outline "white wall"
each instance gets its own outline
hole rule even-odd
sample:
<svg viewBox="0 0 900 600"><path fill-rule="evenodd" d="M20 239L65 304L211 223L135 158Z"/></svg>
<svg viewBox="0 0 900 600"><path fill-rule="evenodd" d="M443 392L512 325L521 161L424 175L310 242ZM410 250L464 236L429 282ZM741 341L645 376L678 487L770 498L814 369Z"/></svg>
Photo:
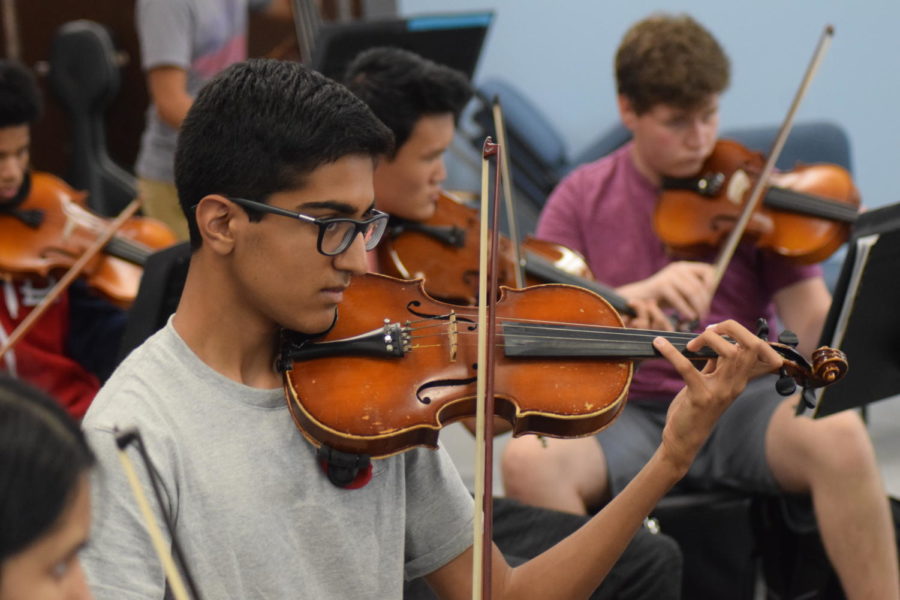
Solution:
<svg viewBox="0 0 900 600"><path fill-rule="evenodd" d="M852 141L855 181L868 207L900 201L893 177L900 169L900 33L900 2L885 0L846 1L832 0L758 0L744 4L726 0L686 0L679 2L560 0L398 0L398 10L402 16L492 9L496 15L474 80L501 76L520 88L546 114L563 135L573 155L616 121L612 65L614 50L628 26L653 11L688 12L714 32L733 62L732 86L722 101L723 128L781 122L826 22L835 25L836 36L798 114L798 120L830 119L844 126Z"/></svg>

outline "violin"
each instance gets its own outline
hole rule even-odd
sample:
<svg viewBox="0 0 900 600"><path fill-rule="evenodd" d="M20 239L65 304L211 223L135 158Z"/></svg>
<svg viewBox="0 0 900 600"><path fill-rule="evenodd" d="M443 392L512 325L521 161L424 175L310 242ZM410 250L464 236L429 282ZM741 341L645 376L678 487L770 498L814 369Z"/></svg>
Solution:
<svg viewBox="0 0 900 600"><path fill-rule="evenodd" d="M108 220L93 213L84 206L86 193L75 191L62 180L48 173L35 172L30 175L30 190L20 204L0 205L0 273L9 278L47 277L70 268L98 236ZM177 241L171 230L159 221L143 217L129 218L98 255L94 257L83 272L89 285L118 306L127 307L135 298L142 273L142 265L152 252L173 244Z"/></svg>
<svg viewBox="0 0 900 600"><path fill-rule="evenodd" d="M406 279L424 278L427 291L433 297L454 303L471 305L476 304L478 293L479 216L477 211L447 192L442 192L438 199L435 214L425 222L414 222L392 217L384 238L376 249L384 274ZM528 236L522 242L527 286L543 283L565 283L589 289L607 299L619 313L631 316L637 315L625 299L610 288L597 283L584 259L579 253L564 246ZM499 244L500 257L498 278L501 285L515 287L515 272L517 268L511 240L501 236Z"/></svg>
<svg viewBox="0 0 900 600"><path fill-rule="evenodd" d="M745 234L759 247L768 249L802 264L821 262L830 256L847 238L858 213L860 196L848 172L838 165L826 164L800 165L791 171L772 174L763 193L762 200L750 218ZM762 154L751 151L734 141L719 140L697 176L688 178L668 178L663 181L663 191L655 210L653 225L662 242L676 254L689 257L705 256L719 246L732 229L765 162Z"/></svg>
<svg viewBox="0 0 900 600"><path fill-rule="evenodd" d="M439 430L445 425L475 415L477 308L448 304L427 296L421 280L409 281L369 273L353 280L345 295L333 328L317 341L284 332L278 366L283 373L285 392L295 424L316 447L324 444L342 452L384 457L418 446L436 447ZM522 289L502 288L497 304L494 413L511 423L514 434L534 433L556 437L587 436L608 426L623 407L636 360L660 356L651 344L654 337L664 336L682 351L694 334L625 329L618 313L600 296L581 288L553 283ZM816 349L811 364L790 345L770 343L784 357L783 373L804 386L817 387L838 381L847 370L847 361L840 351L827 348ZM714 356L708 348L696 353L684 352L689 359L705 360Z"/></svg>

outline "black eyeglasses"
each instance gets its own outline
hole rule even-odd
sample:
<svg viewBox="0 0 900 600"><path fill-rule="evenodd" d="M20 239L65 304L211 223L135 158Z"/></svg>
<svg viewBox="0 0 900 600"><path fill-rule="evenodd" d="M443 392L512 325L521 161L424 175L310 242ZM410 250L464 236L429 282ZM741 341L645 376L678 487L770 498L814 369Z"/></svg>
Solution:
<svg viewBox="0 0 900 600"><path fill-rule="evenodd" d="M342 217L322 217L316 218L263 203L247 199L235 197L227 197L233 202L250 210L293 218L303 222L318 225L317 249L319 253L328 256L338 255L346 251L351 245L355 239L357 234L362 234L366 250L373 250L380 240L386 228L388 220L388 214L374 209L371 209L372 217L362 220L358 220Z"/></svg>

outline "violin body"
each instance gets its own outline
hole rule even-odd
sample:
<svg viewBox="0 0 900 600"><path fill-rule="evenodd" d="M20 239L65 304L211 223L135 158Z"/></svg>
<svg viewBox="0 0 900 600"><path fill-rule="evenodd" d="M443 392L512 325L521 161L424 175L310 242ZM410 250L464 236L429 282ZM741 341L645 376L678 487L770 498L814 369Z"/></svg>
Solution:
<svg viewBox="0 0 900 600"><path fill-rule="evenodd" d="M355 278L346 292L334 327L318 345L327 355L308 358L308 354L284 373L285 391L296 425L316 446L324 443L340 451L384 457L418 446L436 447L440 429L448 424L475 415L476 396L477 308L452 305L432 299L424 292L421 281L407 281L371 274ZM626 360L599 361L591 358L565 358L545 360L507 357L498 352L495 365L495 414L511 423L514 434L535 433L556 437L574 437L592 434L610 424L623 407L634 366ZM621 327L622 322L615 310L598 295L569 286L554 284L519 290L503 288L497 306L497 318L543 319L551 302L555 317L568 322ZM328 355L328 343L375 331L379 340L385 322L418 324L403 358L395 355L364 356L340 351L338 360ZM505 346L509 341L498 327L498 345ZM576 291L567 302L560 296L563 289Z"/></svg>
<svg viewBox="0 0 900 600"><path fill-rule="evenodd" d="M773 175L760 203L750 220L745 234L759 246L803 264L819 262L831 255L847 238L860 204L859 195L848 172L838 165L819 164L799 166L791 171ZM656 207L653 223L658 236L674 254L690 257L703 257L719 246L732 229L764 164L763 156L729 140L719 140L713 152L704 164L697 178L664 181L664 190Z"/></svg>
<svg viewBox="0 0 900 600"><path fill-rule="evenodd" d="M32 277L45 278L68 269L92 243L107 223L106 219L93 214L84 205L85 193L76 191L59 178L47 173L36 172L31 175L31 192L18 209L26 211L40 211L40 225L33 226L6 212L0 212L0 272L14 280ZM136 217L127 221L103 252L94 258L84 272L89 285L114 303L124 307L129 305L136 295L142 272L143 261L152 251L166 247L176 242L175 235L163 224L153 219Z"/></svg>
<svg viewBox="0 0 900 600"><path fill-rule="evenodd" d="M580 253L566 246L528 236L526 236L521 243L521 248L527 264L533 262L538 258L548 262L558 271L589 282L594 282L595 278L586 261ZM538 275L532 270L526 270L526 287L546 283L568 283L567 281L555 280L559 275L542 277Z"/></svg>
<svg viewBox="0 0 900 600"><path fill-rule="evenodd" d="M455 421L476 416L477 308L435 301L425 293L421 283L370 274L355 278L346 292L333 327L322 339L313 340L285 332L278 365L284 376L285 395L296 426L316 447L323 444L342 452L384 457L418 446L436 447L440 428ZM522 289L502 288L496 307L497 324L494 369L494 414L510 422L514 435L533 433L555 437L576 437L592 434L611 424L624 405L635 361L659 356L651 340L662 334L682 349L695 335L624 329L618 313L600 296L582 288L561 284L548 284ZM847 370L846 360L839 351L821 347L814 353L812 366L789 345L769 344L785 358L784 370L802 384L817 387L839 380ZM683 352L691 360L713 359L711 352Z"/></svg>
<svg viewBox="0 0 900 600"><path fill-rule="evenodd" d="M377 248L381 269L384 274L404 279L425 279L428 292L432 297L459 304L475 305L478 297L479 232L480 222L478 212L443 191L438 199L435 214L424 223L411 223L401 220L399 228L393 221ZM503 236L500 241L499 281L507 286L514 276L511 242Z"/></svg>
<svg viewBox="0 0 900 600"><path fill-rule="evenodd" d="M426 292L433 297L457 304L475 305L478 297L478 280L480 217L477 211L447 192L442 192L438 200L435 214L424 223L412 223L395 219L377 249L382 270L385 274L404 279L424 279ZM577 252L564 246L528 236L520 243L520 251L525 264L525 286L559 282L586 287L606 298L619 313L636 316L627 301L612 290L597 283L584 258ZM502 235L499 243L498 280L500 285L516 288L516 265L514 249L510 239Z"/></svg>

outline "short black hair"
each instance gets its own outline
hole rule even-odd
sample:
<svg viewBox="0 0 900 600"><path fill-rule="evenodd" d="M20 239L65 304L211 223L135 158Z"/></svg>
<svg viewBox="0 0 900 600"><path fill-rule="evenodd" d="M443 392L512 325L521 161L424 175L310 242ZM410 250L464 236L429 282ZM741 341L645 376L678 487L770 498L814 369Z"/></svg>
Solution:
<svg viewBox="0 0 900 600"><path fill-rule="evenodd" d="M407 141L415 125L421 117L439 114L452 113L455 121L473 93L472 89L464 74L451 68L426 59L412 52L392 47L379 47L367 50L359 54L348 67L344 79L345 85L371 108L379 119L387 125L395 136L395 152Z"/></svg>
<svg viewBox="0 0 900 600"><path fill-rule="evenodd" d="M94 463L95 459L78 425L57 402L31 386L7 375L0 375L0 491L0 562L20 552L47 533L55 526L76 492L81 477Z"/></svg>
<svg viewBox="0 0 900 600"><path fill-rule="evenodd" d="M200 90L182 125L175 154L175 181L181 205L187 219L193 248L198 248L201 243L193 208L204 197L210 194L250 198L265 202L272 193L302 187L306 176L319 167L350 155L377 157L390 152L393 142L392 134L375 116L370 109L343 86L295 62L266 59L254 59L232 65L212 79Z"/></svg>
<svg viewBox="0 0 900 600"><path fill-rule="evenodd" d="M18 61L3 59L0 62L0 128L31 124L37 120L41 113L42 107L41 97L33 73Z"/></svg>

